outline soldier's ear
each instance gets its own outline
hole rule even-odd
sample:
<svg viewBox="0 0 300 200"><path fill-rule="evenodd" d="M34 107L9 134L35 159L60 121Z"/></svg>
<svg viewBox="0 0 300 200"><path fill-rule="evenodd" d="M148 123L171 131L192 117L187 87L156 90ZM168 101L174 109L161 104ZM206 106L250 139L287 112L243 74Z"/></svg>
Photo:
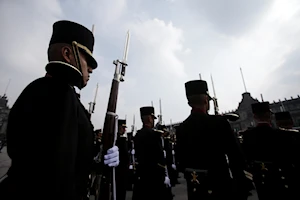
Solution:
<svg viewBox="0 0 300 200"><path fill-rule="evenodd" d="M71 64L74 57L71 49L69 46L63 46L61 52L64 59L67 63Z"/></svg>

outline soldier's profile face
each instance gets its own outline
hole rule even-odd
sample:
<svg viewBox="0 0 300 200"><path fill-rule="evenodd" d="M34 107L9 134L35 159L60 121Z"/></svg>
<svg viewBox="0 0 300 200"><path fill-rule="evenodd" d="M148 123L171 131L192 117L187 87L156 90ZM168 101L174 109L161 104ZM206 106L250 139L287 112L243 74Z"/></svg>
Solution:
<svg viewBox="0 0 300 200"><path fill-rule="evenodd" d="M127 128L123 126L119 126L119 131L118 131L120 135L121 135L125 134L126 129Z"/></svg>
<svg viewBox="0 0 300 200"><path fill-rule="evenodd" d="M89 81L90 75L88 74L92 73L93 69L89 66L88 67L86 56L84 54L80 53L81 70L82 71L83 79L84 86L86 86L88 81Z"/></svg>

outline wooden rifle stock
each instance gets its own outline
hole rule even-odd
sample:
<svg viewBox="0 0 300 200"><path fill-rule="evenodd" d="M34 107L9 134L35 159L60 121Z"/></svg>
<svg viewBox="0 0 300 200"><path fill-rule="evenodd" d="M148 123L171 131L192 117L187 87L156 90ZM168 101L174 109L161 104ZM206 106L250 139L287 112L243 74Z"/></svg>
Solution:
<svg viewBox="0 0 300 200"><path fill-rule="evenodd" d="M111 148L115 145L117 130L117 121L118 117L115 112L116 112L117 100L118 97L119 83L124 81L125 71L127 64L128 47L129 41L129 32L128 30L126 37L125 47L123 59L122 61L116 60L112 63L115 65L115 70L114 77L112 81L111 89L108 104L107 110L104 123L102 140L103 144L103 153L102 158L103 168L102 175L99 192L96 198L98 200L111 200L112 198L116 199L115 182L115 168L104 165L104 155L107 154L107 150Z"/></svg>
<svg viewBox="0 0 300 200"><path fill-rule="evenodd" d="M219 110L218 103L216 98L213 98L214 106L215 115L219 115Z"/></svg>
<svg viewBox="0 0 300 200"><path fill-rule="evenodd" d="M119 81L114 79L113 79L111 87L110 95L108 103L107 111L104 124L102 141L103 141L103 156L106 154L107 150L111 148L114 144L115 140L115 129L116 115L114 115L116 109L118 93L119 85ZM113 174L113 170L112 168L105 165L103 167L102 177L100 187L99 200L111 200L112 196L112 188L113 180L112 182ZM104 158L101 159L104 160Z"/></svg>

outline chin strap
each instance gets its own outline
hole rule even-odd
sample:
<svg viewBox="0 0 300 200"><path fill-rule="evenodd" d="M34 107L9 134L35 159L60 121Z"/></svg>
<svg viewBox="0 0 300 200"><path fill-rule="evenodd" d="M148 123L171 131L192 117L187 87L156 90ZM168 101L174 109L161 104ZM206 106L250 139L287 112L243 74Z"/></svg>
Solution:
<svg viewBox="0 0 300 200"><path fill-rule="evenodd" d="M79 44L75 41L72 42L72 47L76 63L76 67L77 67L81 74L82 76L82 66L80 60L78 45ZM83 76L78 87L80 90L84 87Z"/></svg>

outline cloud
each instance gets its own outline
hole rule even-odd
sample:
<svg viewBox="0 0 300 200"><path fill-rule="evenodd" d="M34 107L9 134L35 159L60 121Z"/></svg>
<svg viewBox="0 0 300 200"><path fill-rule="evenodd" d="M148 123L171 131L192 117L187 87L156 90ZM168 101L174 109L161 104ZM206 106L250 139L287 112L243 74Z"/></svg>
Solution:
<svg viewBox="0 0 300 200"><path fill-rule="evenodd" d="M143 21L142 23L133 24L131 29L133 34L134 39L140 44L139 51L138 53L146 55L143 59L143 61L147 65L141 65L142 69L151 72L156 72L158 69L162 74L167 73L181 77L183 77L186 75L184 69L184 63L178 58L177 54L183 54L188 50L183 48L183 39L184 41L182 30L173 26L172 22L166 23L162 20L157 19ZM152 67L148 67L149 64Z"/></svg>
<svg viewBox="0 0 300 200"><path fill-rule="evenodd" d="M9 94L10 104L11 106L27 84L44 73L44 67L47 62L47 57L46 50L48 46L50 37L51 35L52 23L62 17L63 13L57 0L44 0L42 1L36 0L29 3L21 1L0 1L0 25L2 30L0 40L1 45L0 52L0 59L2 63L0 67L2 78L0 82L1 86L6 86L9 78L11 78L11 83L9 89Z"/></svg>
<svg viewBox="0 0 300 200"><path fill-rule="evenodd" d="M89 28L95 23L95 49L94 54L98 62L99 66L93 73L87 87L81 91L82 101L87 109L89 102L93 101L96 84L99 83L99 88L95 111L92 118L96 128L102 127L104 120L114 69L113 60L122 58L126 32L131 30L131 38L129 50L128 65L126 71L125 82L120 83L117 110L118 115L123 119L127 114L127 121L130 126L134 114L136 118L136 125L140 128L139 108L148 105L153 101L157 115L159 111L159 98L162 102L163 120L168 124L170 120L181 121L187 117L190 109L186 102L184 82L194 79L199 79L199 72L208 83L210 93L213 94L210 78L212 74L221 111L236 109L244 91L239 67L242 67L248 91L256 98L263 92L264 99L270 101L294 94L297 88L299 77L297 68L299 61L296 56L299 52L300 44L300 5L298 0L252 1L242 1L234 0L224 1L184 0L168 1L159 1L127 0L113 0L109 1L87 0L42 1L32 0L25 3L20 1L0 1L0 24L3 30L1 39L0 56L2 63L0 67L2 78L0 82L0 92L4 90L10 77L12 80L7 94L12 105L26 84L44 74L44 67L47 62L46 52L52 31L52 25L56 20L63 19L75 21Z"/></svg>
<svg viewBox="0 0 300 200"><path fill-rule="evenodd" d="M198 19L204 19L208 21L214 29L215 29L220 33L227 35L239 35L244 33L252 29L255 24L267 13L268 9L272 4L274 2L267 0L253 0L249 1L237 0L228 0L224 1L216 0L199 0L197 1L185 1L189 9L194 11L198 13Z"/></svg>
<svg viewBox="0 0 300 200"><path fill-rule="evenodd" d="M282 64L271 73L271 74L273 78L266 85L264 92L266 96L274 100L281 98L282 99L286 97L294 96L299 95L299 91L300 79L299 80L300 74L300 67L299 69L300 61L299 55L300 51L300 48L298 48L285 57L285 59Z"/></svg>

